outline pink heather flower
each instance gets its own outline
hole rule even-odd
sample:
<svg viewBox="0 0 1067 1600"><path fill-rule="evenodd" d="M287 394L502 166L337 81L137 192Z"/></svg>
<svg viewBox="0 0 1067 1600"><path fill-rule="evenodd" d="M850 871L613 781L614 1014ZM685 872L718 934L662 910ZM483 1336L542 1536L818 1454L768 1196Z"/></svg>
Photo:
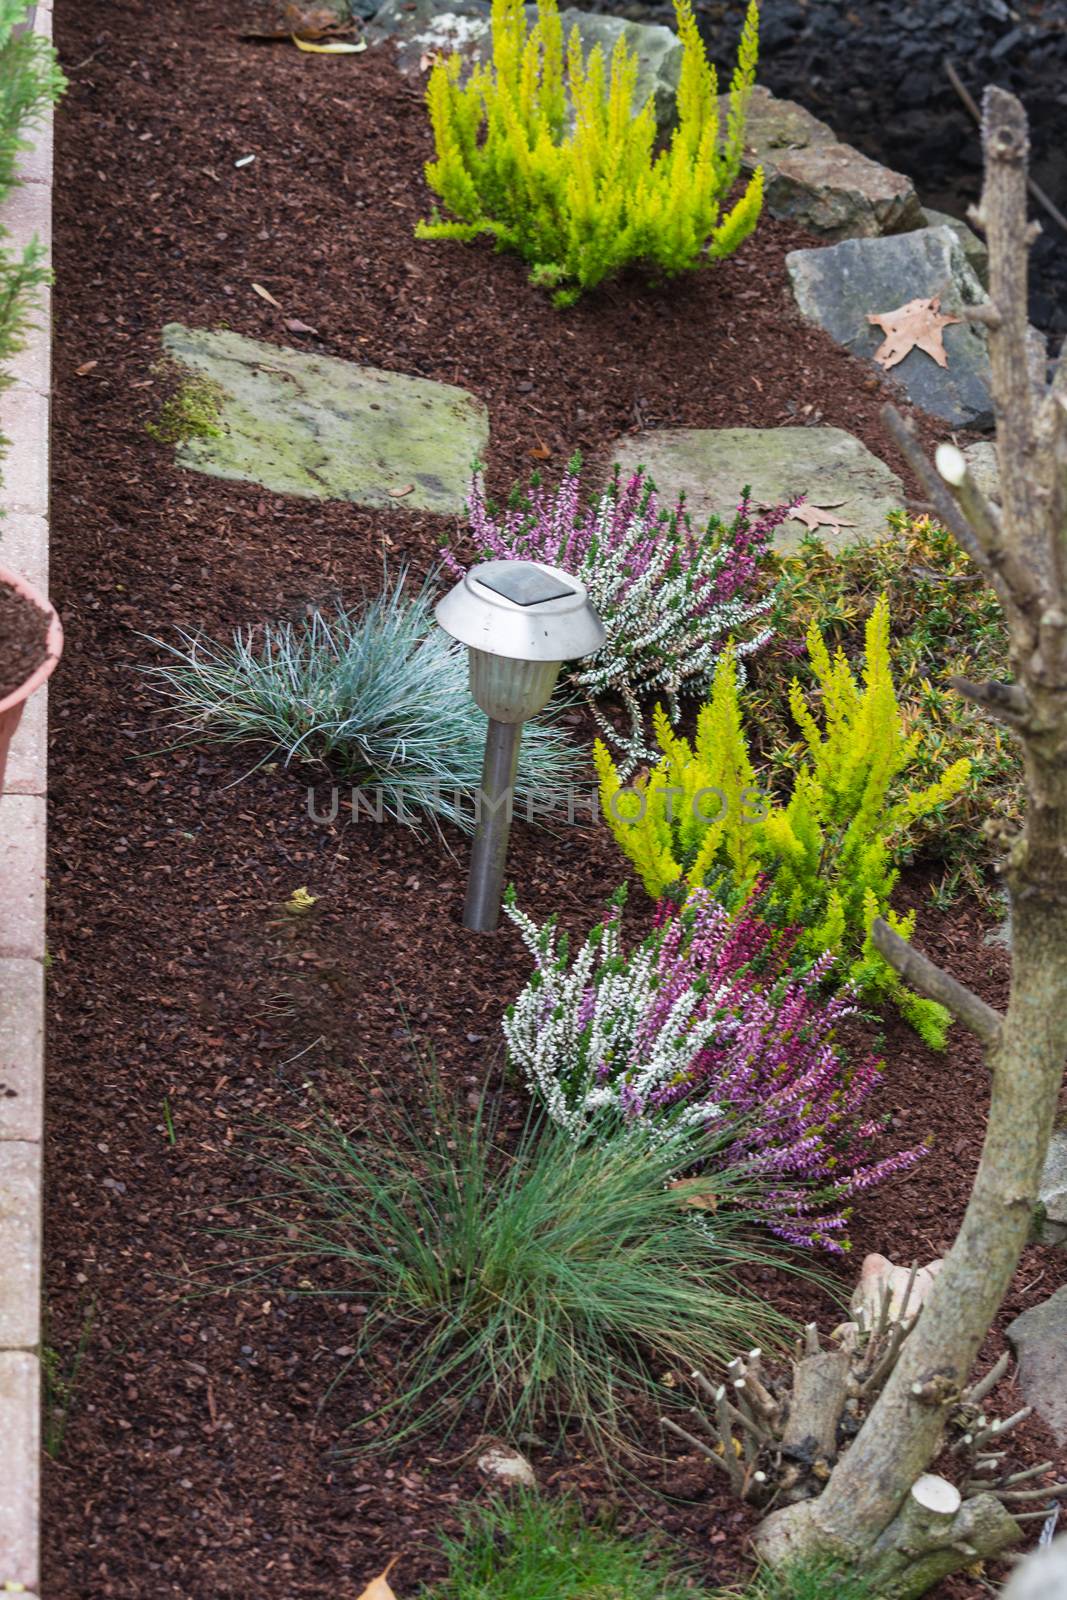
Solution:
<svg viewBox="0 0 1067 1600"><path fill-rule="evenodd" d="M739 913L732 915L705 890L695 890L680 911L660 909L655 930L628 956L622 953L618 912L574 959L572 971L556 954L553 925L539 931L512 907L510 911L539 966L532 987L546 1005L530 1012L525 995L510 1009L504 1026L511 1054L554 1119L580 1137L595 1137L605 1120L655 1131L679 1124L702 1128L716 1139L710 1167L740 1181L745 1204L772 1232L791 1243L840 1253L847 1248L848 1203L854 1196L911 1167L923 1151L915 1148L875 1160L872 1147L881 1130L878 1120L856 1116L879 1079L880 1065L873 1057L850 1063L835 1038L839 1023L857 1009L850 989L827 995L828 957L798 972L792 964L798 930L773 928L760 917L762 882Z"/></svg>
<svg viewBox="0 0 1067 1600"><path fill-rule="evenodd" d="M713 516L702 530L694 529L681 496L671 505L663 503L643 469L624 478L617 469L608 489L583 503L578 467L573 463L554 490L537 482L503 510L488 506L481 472L475 475L468 503L470 537L481 559L538 560L580 577L604 622L608 641L594 657L575 664L569 677L590 702L604 737L624 751L623 778L652 753L646 746L641 700L659 697L676 720L679 695L700 695L708 687L725 640L732 638L739 659L759 648L770 634L758 621L769 608L773 595L761 591L761 566L776 527L789 515L791 504L756 513L747 494L740 499L731 523ZM598 702L606 695L621 698L630 718L629 733L623 737L603 714ZM459 577L464 570L447 547L442 554L445 566Z"/></svg>

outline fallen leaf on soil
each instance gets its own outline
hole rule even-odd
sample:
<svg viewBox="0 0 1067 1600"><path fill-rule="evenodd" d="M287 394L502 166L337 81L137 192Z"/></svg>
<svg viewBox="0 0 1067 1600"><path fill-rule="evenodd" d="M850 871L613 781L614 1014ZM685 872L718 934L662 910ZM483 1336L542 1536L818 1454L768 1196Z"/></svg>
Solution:
<svg viewBox="0 0 1067 1600"><path fill-rule="evenodd" d="M284 909L292 915L303 915L308 913L317 902L317 897L311 896L305 886L301 886L292 893L284 905Z"/></svg>
<svg viewBox="0 0 1067 1600"><path fill-rule="evenodd" d="M276 308L281 309L280 303L268 290L254 281L251 285L252 290L261 298Z"/></svg>
<svg viewBox="0 0 1067 1600"><path fill-rule="evenodd" d="M306 52L326 54L348 54L359 53L366 50L367 46L365 39L357 42L333 41L322 43L313 43L305 40L294 34L292 38L293 43L300 49Z"/></svg>
<svg viewBox="0 0 1067 1600"><path fill-rule="evenodd" d="M357 1600L397 1600L395 1593L387 1581L388 1574L396 1563L399 1557L394 1557L383 1570L362 1592Z"/></svg>
<svg viewBox="0 0 1067 1600"><path fill-rule="evenodd" d="M528 454L533 458L537 460L547 460L551 455L551 449L538 439L537 445L529 450Z"/></svg>
<svg viewBox="0 0 1067 1600"><path fill-rule="evenodd" d="M387 493L393 498L399 499L411 493L414 489L414 485L410 483L400 488L387 490Z"/></svg>
<svg viewBox="0 0 1067 1600"><path fill-rule="evenodd" d="M98 365L98 360L94 359L83 363L75 369L76 375L83 376L87 374Z"/></svg>
<svg viewBox="0 0 1067 1600"><path fill-rule="evenodd" d="M284 327L290 332L314 335L318 336L319 331L301 320L297 318L288 318L284 319Z"/></svg>
<svg viewBox="0 0 1067 1600"><path fill-rule="evenodd" d="M887 370L899 363L915 348L923 350L941 367L947 367L947 356L943 344L942 330L945 326L961 322L961 318L940 312L940 296L934 296L928 299L915 299L892 311L879 314L867 314L868 323L881 327L886 337L874 355L874 361Z"/></svg>
<svg viewBox="0 0 1067 1600"><path fill-rule="evenodd" d="M848 528L854 528L856 524L836 515L835 508L845 503L844 501L834 503L830 506L823 507L814 505L806 501L801 501L790 511L790 518L799 521L810 531L814 533L822 526L826 526L835 532Z"/></svg>
<svg viewBox="0 0 1067 1600"><path fill-rule="evenodd" d="M718 1204L717 1195L709 1188L707 1178L696 1177L674 1180L667 1186L673 1190L687 1191L679 1195L680 1202L687 1207L713 1213L717 1211Z"/></svg>

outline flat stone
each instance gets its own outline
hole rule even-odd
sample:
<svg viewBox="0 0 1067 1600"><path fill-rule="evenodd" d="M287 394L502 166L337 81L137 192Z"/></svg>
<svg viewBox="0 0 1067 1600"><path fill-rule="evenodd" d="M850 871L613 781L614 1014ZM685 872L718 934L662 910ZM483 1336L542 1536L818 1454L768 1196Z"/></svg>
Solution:
<svg viewBox="0 0 1067 1600"><path fill-rule="evenodd" d="M0 958L0 1141L38 1142L42 1135L42 1106L44 991L43 965L39 960ZM6 1247L0 1237L0 1253Z"/></svg>
<svg viewBox="0 0 1067 1600"><path fill-rule="evenodd" d="M1067 1244L1067 1130L1057 1130L1052 1135L1039 1189L1039 1205L1041 1209L1041 1218L1037 1233L1042 1242L1053 1244Z"/></svg>
<svg viewBox="0 0 1067 1600"><path fill-rule="evenodd" d="M833 507L836 517L854 525L836 534L824 526L818 535L831 550L884 537L888 513L904 504L902 481L857 439L840 428L788 427L774 429L654 430L620 439L612 457L628 472L643 464L668 500L684 490L694 523L704 523L711 514L728 514L736 504L742 487L749 485L756 503L774 505L801 495L820 507ZM794 519L784 523L775 536L775 549L788 552L799 547L805 527Z"/></svg>
<svg viewBox="0 0 1067 1600"><path fill-rule="evenodd" d="M0 1141L0 1349L35 1349L40 1339L41 1248L41 1145L35 1141Z"/></svg>
<svg viewBox="0 0 1067 1600"><path fill-rule="evenodd" d="M949 214L924 207L922 211L922 226L933 227L949 226L956 235L967 259L983 287L988 288L988 252L986 244L965 221Z"/></svg>
<svg viewBox="0 0 1067 1600"><path fill-rule="evenodd" d="M522 1454L510 1447L502 1445L491 1445L477 1460L477 1467L485 1475L510 1484L518 1484L524 1487L536 1487L536 1478L530 1463Z"/></svg>
<svg viewBox="0 0 1067 1600"><path fill-rule="evenodd" d="M169 324L163 331L164 348L173 359L217 385L220 395L219 438L193 438L177 447L178 464L209 475L258 483L275 492L396 509L401 508L455 515L463 512L474 460L484 455L489 435L488 412L478 400L460 388L251 340L230 331L213 332Z"/></svg>
<svg viewBox="0 0 1067 1600"><path fill-rule="evenodd" d="M24 704L23 711L11 741L3 784L4 793L43 795L47 787L47 722L48 686L47 682L37 689Z"/></svg>
<svg viewBox="0 0 1067 1600"><path fill-rule="evenodd" d="M4 503L13 511L47 516L49 502L50 463L49 458L49 395L25 383L17 382L0 392L0 434L9 441L3 467Z"/></svg>
<svg viewBox="0 0 1067 1600"><path fill-rule="evenodd" d="M469 64L491 59L490 5L484 0L456 0L446 9L438 9L432 0L386 0L365 32L369 43L394 42L398 69L407 76L425 73L434 54L457 54ZM663 133L673 127L676 119L676 95L683 49L675 33L666 26L640 23L569 7L560 13L565 45L573 27L577 25L585 55L599 43L607 65L619 36L624 34L639 61L634 104L642 105L651 93L655 98L658 129ZM536 6L525 7L529 24L537 20Z"/></svg>
<svg viewBox="0 0 1067 1600"><path fill-rule="evenodd" d="M44 953L46 806L44 796L4 793L0 798L0 906L4 907L0 921L0 956L14 956L41 959Z"/></svg>
<svg viewBox="0 0 1067 1600"><path fill-rule="evenodd" d="M40 1372L37 1356L22 1351L0 1351L0 1593L17 1592L23 1600L32 1600L38 1584L39 1535Z"/></svg>
<svg viewBox="0 0 1067 1600"><path fill-rule="evenodd" d="M49 530L47 518L39 513L17 513L9 510L0 519L0 565L21 576L30 584L47 594L49 572Z"/></svg>
<svg viewBox="0 0 1067 1600"><path fill-rule="evenodd" d="M1014 1570L1000 1593L1000 1600L1063 1600L1067 1593L1067 1535L1060 1535L1050 1546L1031 1551Z"/></svg>
<svg viewBox="0 0 1067 1600"><path fill-rule="evenodd" d="M834 240L892 234L918 227L922 220L921 207L911 179L874 161L848 145L820 143L781 153L775 157L773 173L765 186L765 204L772 215Z"/></svg>
<svg viewBox="0 0 1067 1600"><path fill-rule="evenodd" d="M1026 1403L1032 1405L1048 1424L1060 1445L1067 1444L1067 1286L1060 1289L1047 1300L1016 1318L1007 1329L1007 1336L1015 1351L1019 1364L1019 1384Z"/></svg>
<svg viewBox="0 0 1067 1600"><path fill-rule="evenodd" d="M848 239L827 248L790 252L785 261L800 312L855 354L871 362L883 338L882 329L867 322L868 313L892 312L913 299L940 296L942 311L950 314L985 300L985 294L953 231L947 227L918 230L889 237ZM909 401L958 428L991 429L994 421L990 388L990 368L985 328L977 324L960 323L944 327L945 369L916 347L884 376L900 385Z"/></svg>

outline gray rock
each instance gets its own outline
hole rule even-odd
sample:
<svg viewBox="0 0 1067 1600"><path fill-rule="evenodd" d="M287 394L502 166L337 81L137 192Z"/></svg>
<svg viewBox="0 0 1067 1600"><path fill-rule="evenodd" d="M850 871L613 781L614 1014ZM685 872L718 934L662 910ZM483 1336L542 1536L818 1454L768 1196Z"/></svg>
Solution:
<svg viewBox="0 0 1067 1600"><path fill-rule="evenodd" d="M745 484L750 485L756 503L777 504L800 495L823 507L833 507L835 516L852 525L835 534L830 528L819 529L819 536L831 550L883 537L888 513L903 504L904 488L898 477L857 439L841 429L822 427L786 427L777 429L655 430L620 439L612 457L628 472L643 464L667 499L684 490L693 521L704 522L710 514L730 515ZM792 519L778 530L774 548L786 551L797 548L805 530L802 524Z"/></svg>
<svg viewBox="0 0 1067 1600"><path fill-rule="evenodd" d="M1013 1347L1019 1362L1019 1384L1026 1402L1034 1407L1048 1424L1060 1445L1067 1444L1067 1286L1060 1289L1046 1301L1022 1314L1007 1328L1007 1336Z"/></svg>
<svg viewBox="0 0 1067 1600"><path fill-rule="evenodd" d="M764 171L766 209L771 215L790 220L833 239L902 231L922 225L921 206L910 179L871 160L839 141L832 129L795 102L778 98L760 84L752 90L746 121L743 169L748 175L760 164ZM723 95L719 100L721 125L724 129L730 97Z"/></svg>
<svg viewBox="0 0 1067 1600"><path fill-rule="evenodd" d="M949 214L927 208L922 208L922 225L929 227L949 226L958 238L966 258L983 286L988 288L988 251L985 243L965 221Z"/></svg>
<svg viewBox="0 0 1067 1600"><path fill-rule="evenodd" d="M1062 1535L1046 1548L1031 1551L1013 1572L1001 1593L1000 1600L1063 1600L1067 1595L1067 1535Z"/></svg>
<svg viewBox="0 0 1067 1600"><path fill-rule="evenodd" d="M536 1477L530 1463L521 1453L506 1445L496 1444L491 1446L478 1457L476 1465L482 1473L503 1483L528 1488L536 1487Z"/></svg>
<svg viewBox="0 0 1067 1600"><path fill-rule="evenodd" d="M1037 1230L1041 1242L1058 1245L1067 1244L1067 1130L1057 1130L1052 1136L1039 1188L1040 1224Z"/></svg>
<svg viewBox="0 0 1067 1600"><path fill-rule="evenodd" d="M922 219L920 202L910 179L872 160L845 143L820 143L778 154L764 194L769 213L834 240L892 234L919 227Z"/></svg>
<svg viewBox="0 0 1067 1600"><path fill-rule="evenodd" d="M953 313L986 297L951 228L932 228L887 237L850 239L826 248L796 251L786 256L787 268L800 312L857 355L871 361L883 337L881 329L869 323L866 315L895 310L913 299L940 296L943 313ZM986 330L978 324L959 323L943 329L947 365L944 369L922 350L914 349L886 375L899 384L910 401L957 428L990 429L993 425Z"/></svg>
<svg viewBox="0 0 1067 1600"><path fill-rule="evenodd" d="M484 0L457 0L444 11L429 0L386 0L365 33L371 45L391 40L396 44L398 70L407 75L418 75L426 70L427 58L436 53L459 53L469 64L491 58L490 5ZM624 34L640 60L634 102L641 105L650 93L655 96L657 124L661 133L667 132L675 123L675 100L683 49L675 33L665 26L644 24L570 8L561 12L565 43L576 24L586 53L599 43L608 62L620 34ZM536 6L526 6L529 23L536 21Z"/></svg>
<svg viewBox="0 0 1067 1600"><path fill-rule="evenodd" d="M837 137L833 130L797 103L776 97L766 87L756 84L751 93L746 120L743 168L749 174L759 165L763 166L765 178L769 183L776 170L775 164L782 154L824 144L836 144ZM725 128L730 96L722 94L719 98L720 126Z"/></svg>
<svg viewBox="0 0 1067 1600"><path fill-rule="evenodd" d="M487 0L455 0L444 10L431 0L386 0L365 30L365 37L370 45L392 41L396 46L397 66L404 75L418 75L426 70L427 58L439 53L460 55L469 62L486 59L490 53L490 6Z"/></svg>
<svg viewBox="0 0 1067 1600"><path fill-rule="evenodd" d="M214 332L170 324L163 329L164 350L174 360L218 387L220 437L196 437L178 445L178 464L213 476L259 483L275 492L375 506L455 514L463 512L474 460L485 453L489 431L486 407L460 388L250 340L230 331Z"/></svg>

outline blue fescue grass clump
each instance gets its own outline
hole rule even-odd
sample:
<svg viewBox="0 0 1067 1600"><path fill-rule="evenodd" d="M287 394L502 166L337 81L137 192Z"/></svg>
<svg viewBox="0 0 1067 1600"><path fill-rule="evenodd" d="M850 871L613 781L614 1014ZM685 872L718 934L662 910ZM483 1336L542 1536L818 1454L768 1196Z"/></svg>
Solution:
<svg viewBox="0 0 1067 1600"><path fill-rule="evenodd" d="M448 1569L446 1577L420 1592L419 1600L876 1600L871 1589L860 1579L825 1561L802 1563L777 1572L763 1571L744 1587L711 1590L701 1585L690 1565L677 1561L661 1539L621 1537L606 1521L586 1521L574 1500L543 1498L535 1492L521 1491L464 1509L460 1534L441 1540Z"/></svg>
<svg viewBox="0 0 1067 1600"><path fill-rule="evenodd" d="M475 1400L480 1421L514 1438L530 1433L558 1438L575 1422L607 1461L618 1460L633 1396L657 1393L664 1373L719 1365L744 1342L779 1348L792 1332L790 1321L740 1283L739 1268L754 1261L797 1271L782 1253L754 1242L740 1202L709 1224L672 1182L680 1160L677 1143L617 1139L579 1145L560 1128L531 1121L512 1149L503 1149L493 1115L479 1111L470 1127L447 1109L432 1085L427 1130L412 1127L399 1139L344 1129L326 1114L302 1129L283 1128L264 1165L278 1185L271 1202L256 1206L256 1227L240 1235L255 1247L243 1270L298 1281L302 1291L359 1299L367 1308L354 1361L362 1363L384 1338L397 1381L391 1393L377 1395L368 1435L353 1435L353 1446L399 1447L424 1431L451 1430ZM379 1384L381 1368L368 1360L362 1384Z"/></svg>
<svg viewBox="0 0 1067 1600"><path fill-rule="evenodd" d="M236 634L223 645L201 634L181 633L178 645L152 639L170 659L146 670L174 710L179 743L255 744L263 748L257 765L274 758L309 764L359 787L374 787L385 815L409 823L421 818L454 823L469 832L474 819L473 796L480 786L487 720L469 695L467 653L434 624L432 581L410 594L403 575L357 610L339 606L330 614L316 610L300 623L274 623ZM535 804L562 790L580 775L580 755L560 728L536 719L524 726L516 791L517 815L535 815Z"/></svg>

